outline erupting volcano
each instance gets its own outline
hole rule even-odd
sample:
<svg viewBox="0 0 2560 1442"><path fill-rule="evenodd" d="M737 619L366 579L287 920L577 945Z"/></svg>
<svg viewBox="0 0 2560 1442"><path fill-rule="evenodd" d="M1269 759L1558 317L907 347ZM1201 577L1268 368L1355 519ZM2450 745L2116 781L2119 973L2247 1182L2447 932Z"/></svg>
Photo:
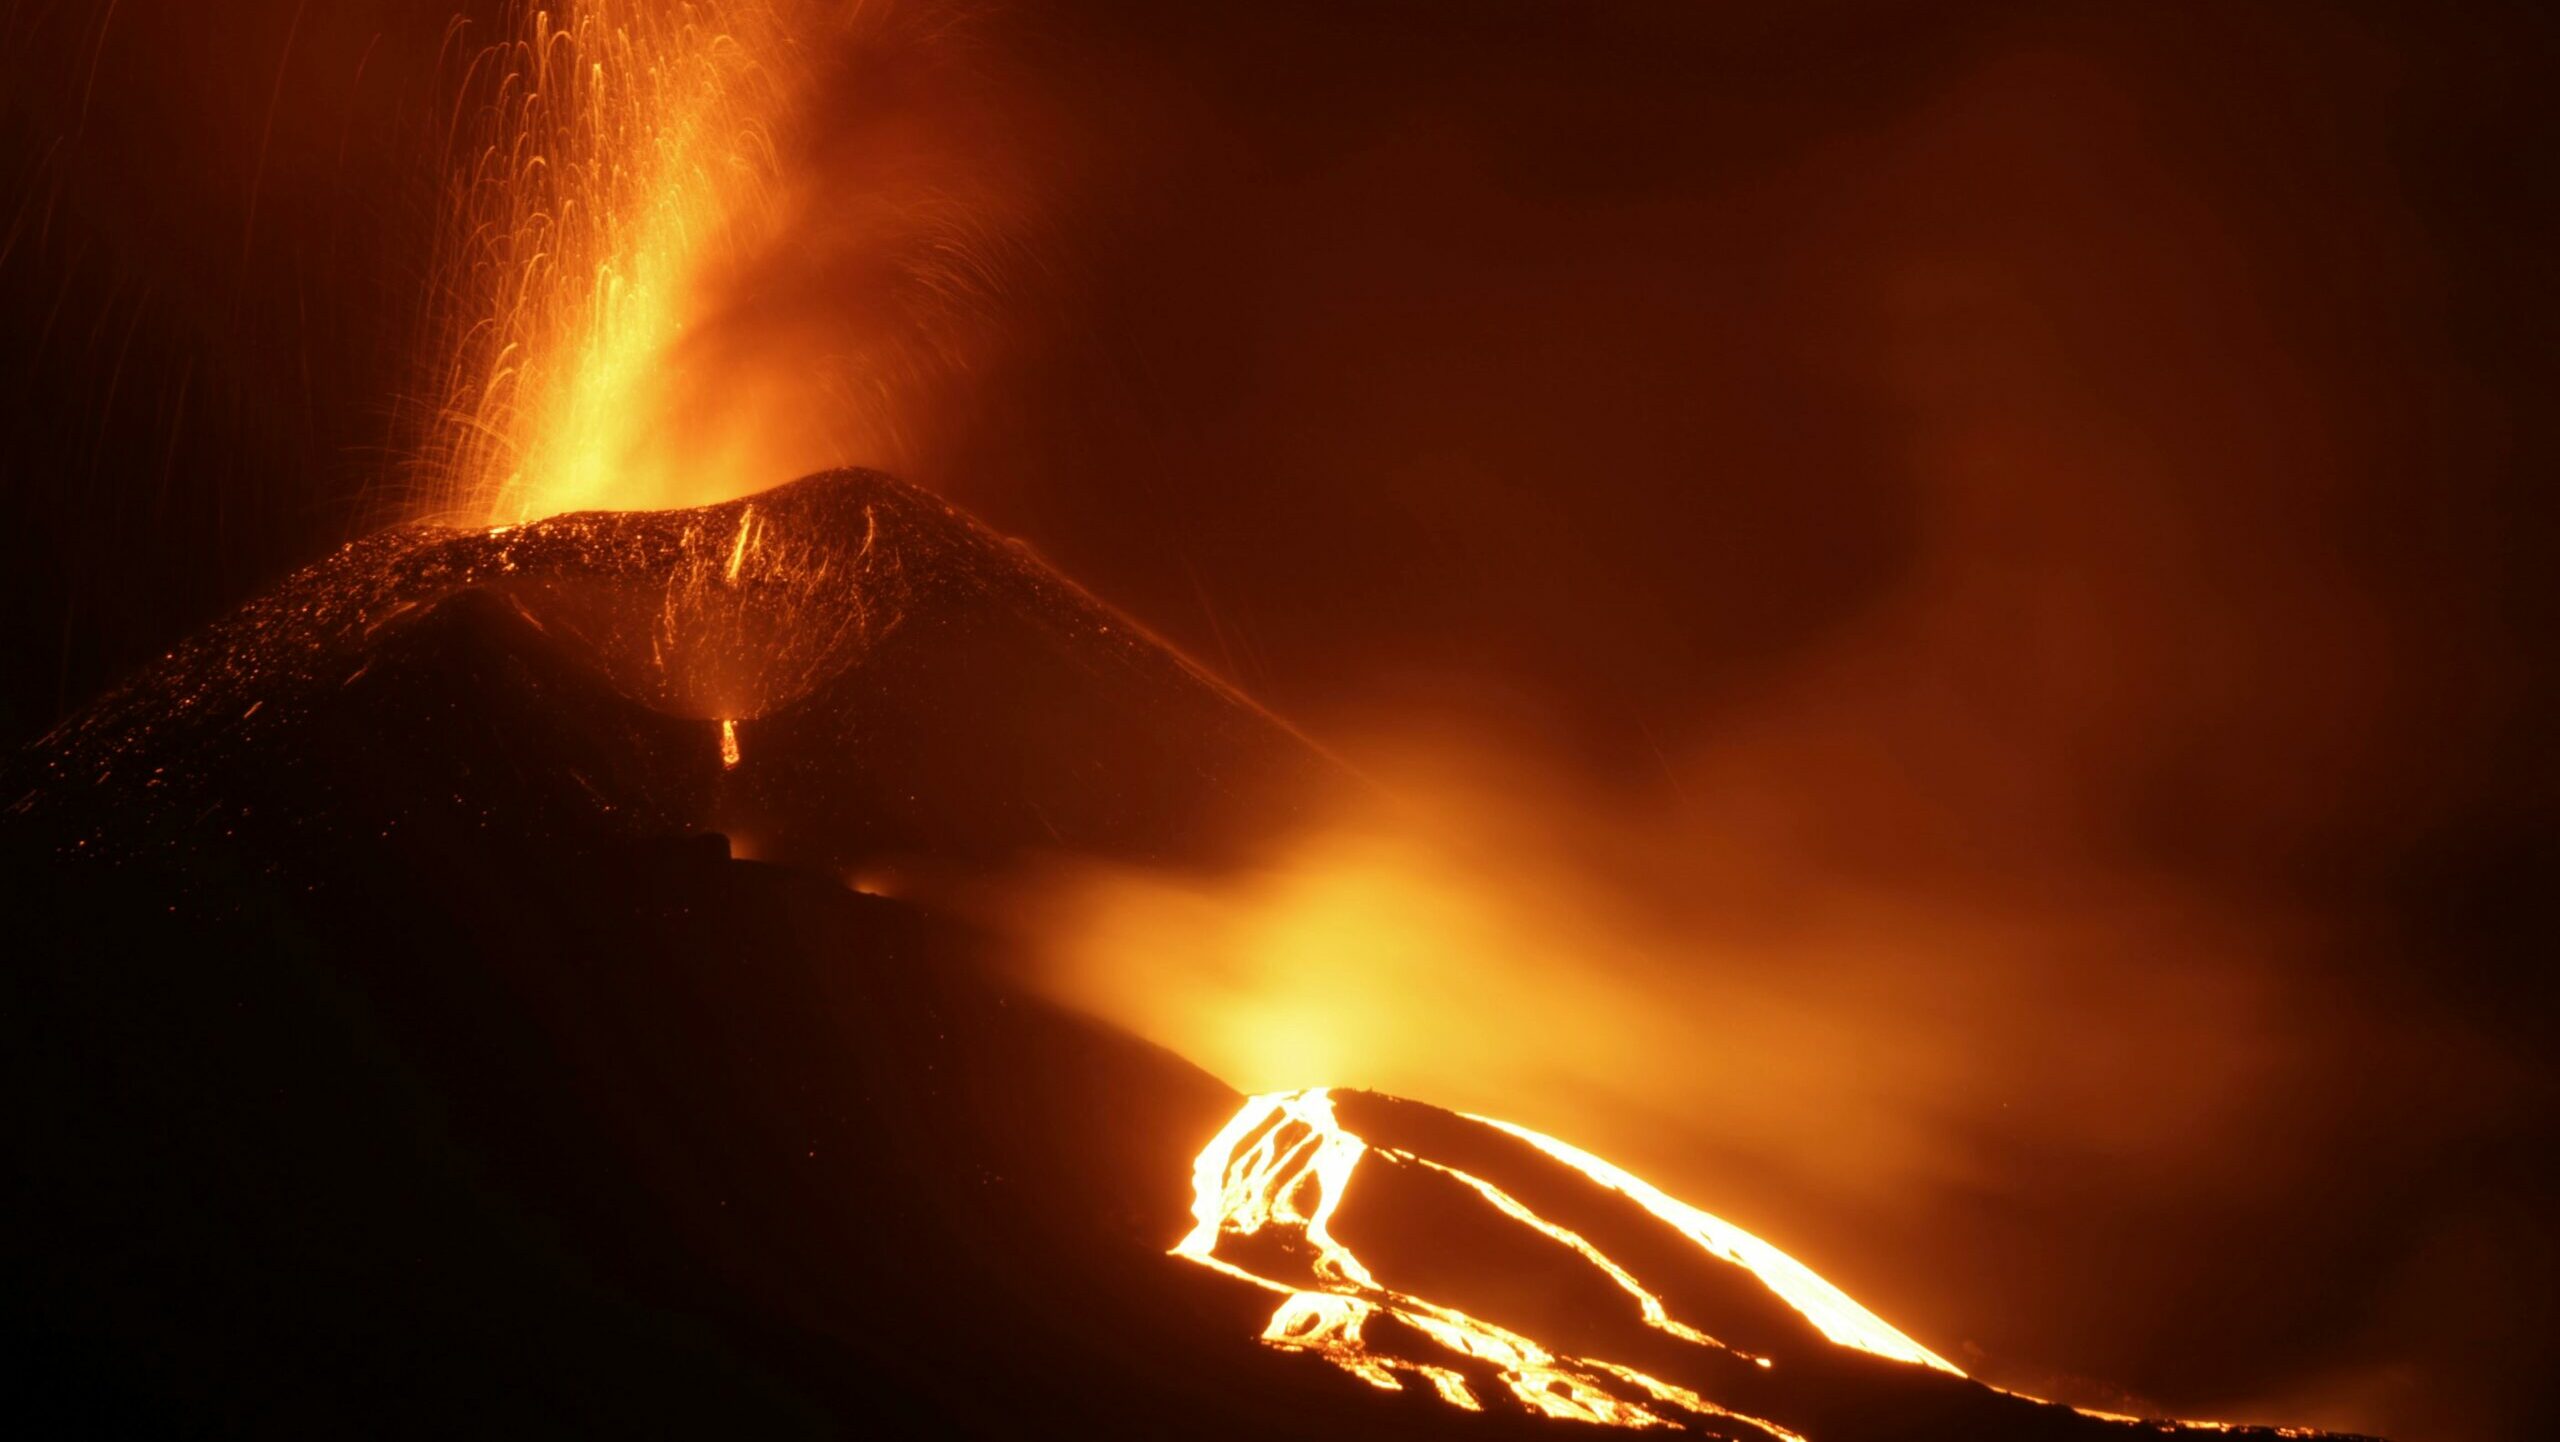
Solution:
<svg viewBox="0 0 2560 1442"><path fill-rule="evenodd" d="M2337 560L2392 528L2363 513L2329 537L2274 491L2280 543L2215 550L2225 510L2174 519L2181 401L2071 405L2048 251L2138 298L2151 260L2000 234L1983 265L1952 240L1870 265L1875 230L1970 236L1966 198L2044 172L2209 217L2154 249L2219 253L2228 219L2145 167L2017 148L2016 96L2115 94L2049 62L1870 85L1904 23L1737 14L1688 51L1660 6L1236 16L1180 5L1002 26L1004 7L707 0L488 0L395 64L348 22L291 10L221 265L249 274L262 237L378 181L357 111L394 109L441 165L364 212L407 318L364 423L392 435L310 545L278 542L167 615L40 714L0 773L11 1195L5 1260L12 1433L289 1433L1586 1438L1628 1428L1748 1442L2092 1442L2159 1435L2347 1437L2286 1422L2400 1429L2372 1397L2445 1393L2339 1326L2272 1380L2227 1340L2236 1296L2334 1298L2302 1264L2145 1296L2150 1334L2030 1356L1979 1304L2104 1315L2141 1257L2296 1227L2346 1258L2385 1223L2467 1266L2504 1257L2457 1226L2420 1234L2431 1157L2521 1134L2523 1102L2387 1152L2361 1232L2317 1215L2319 1144L2361 1151L2450 1093L2530 1097L2532 1071L2449 1022L2380 1062L2323 987L2447 861L2381 867L2316 765L2255 814L2196 806L2277 655L2310 677L2262 729L2333 761L2389 664L2313 666L2367 631L2212 649L2251 616L2387 611ZM1395 817L1422 787L1332 723L1373 710L1451 753L1469 709L1576 780L1490 807L1484 858L1322 819ZM322 453L309 351L298 402L187 361L130 487L158 509L190 483L176 428L219 384L244 433ZM1266 680L1253 626L1342 638L1410 619L1334 713ZM1234 615L1182 553L1199 625L1096 562L1206 535L1287 599ZM270 144L308 148L292 55L360 42L328 182L270 186ZM1793 450L1646 445L1661 411L1792 444L1869 405L1871 432L1807 454L1855 482L1799 500ZM43 312L28 377L51 376L60 293L18 286L12 253L53 243L51 201L0 232L0 297ZM1837 59L1835 111L1789 172L1755 133ZM299 274L268 299L182 310L245 375L262 306L307 311ZM2145 1174L2192 1126L2266 1150L2182 1190ZM2067 1277L2053 1217L2076 1207L2148 1246ZM106 382L76 445L123 456L127 354L98 321ZM1198 500L1249 460L1303 493L1284 517ZM2146 1012L2146 1026L2071 1032L2064 1003L1974 1022L2037 989ZM2212 405L2254 414L2312 388L2271 362ZM1109 542L1035 551L1041 484ZM2083 1147L2092 1076L2156 1102ZM2434 772L2371 804L2433 846ZM2189 329L2245 370L2258 339L2217 299ZM1631 563L1740 578L1658 609ZM1799 24L1815 37L1710 78L1692 60ZM2137 954L2156 936L2238 937L2248 965ZM113 39L114 5L82 36L76 141ZM2389 1107L2309 1102L2338 1054ZM1713 939L1698 923L1790 871L1802 882ZM2418 1307L2435 1272L2410 1269L2351 1295ZM1911 1240L1958 1208L1981 1226L1937 1255ZM2144 316L2128 366L2184 373ZM1864 1067L1885 1080L1800 1103L1779 1095ZM1973 1310L1931 1308L1956 1267L1983 1273ZM1817 1228L1807 1176L1863 1189ZM2281 448L2231 445L2257 471L2319 471ZM1076 489L1124 460L1143 473L1112 501ZM99 256L148 250L140 224L100 228ZM1576 106L1627 132L1582 154ZM2354 844L2288 849L2313 816ZM1072 245L1016 221L1082 215ZM2114 1070L2055 1060L2088 1036Z"/></svg>

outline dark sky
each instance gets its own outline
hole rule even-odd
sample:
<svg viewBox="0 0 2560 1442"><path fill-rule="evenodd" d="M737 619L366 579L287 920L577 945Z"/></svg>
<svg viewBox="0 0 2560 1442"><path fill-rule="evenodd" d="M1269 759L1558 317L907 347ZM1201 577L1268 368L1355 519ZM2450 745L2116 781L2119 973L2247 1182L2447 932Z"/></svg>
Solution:
<svg viewBox="0 0 2560 1442"><path fill-rule="evenodd" d="M1883 875L2001 917L2100 878L2198 915L2287 919L2286 998L2329 996L2360 1027L2400 1006L2484 1067L2430 1078L2306 1066L2264 1124L2322 1137L2284 1187L2248 1198L2164 1183L2112 1204L2027 1140L1995 1146L1997 1181L1895 1219L1850 1206L1808 1226L1840 1256L1861 1228L1930 1231L1989 1275L1863 1258L1895 1320L2183 1402L2349 1395L2333 1417L2440 1439L2536 1436L2555 1322L2549 1103L2550 598L2538 492L2551 473L2554 28L2528 5L2332 4L1025 3L810 33L822 91L787 139L810 244L747 276L720 338L735 351L953 318L886 315L901 293L847 282L870 233L825 223L920 154L986 207L987 286L949 370L907 382L888 460L985 515L1284 711L1358 755L1432 743L1483 752L1578 835L1623 812L1666 854L1782 835L1788 873ZM12 4L0 9L0 348L6 736L22 740L208 615L392 510L433 213L445 6L381 0ZM2209 1286L2212 1327L2170 1325Z"/></svg>

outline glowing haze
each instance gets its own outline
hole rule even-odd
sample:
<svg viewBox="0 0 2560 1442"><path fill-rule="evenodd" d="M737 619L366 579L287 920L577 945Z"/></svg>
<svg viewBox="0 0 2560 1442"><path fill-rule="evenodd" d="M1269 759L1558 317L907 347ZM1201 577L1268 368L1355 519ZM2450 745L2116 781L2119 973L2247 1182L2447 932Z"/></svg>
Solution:
<svg viewBox="0 0 2560 1442"><path fill-rule="evenodd" d="M2483 1063L2417 1019L2394 1030L2373 1003L2308 972L2318 928L2275 907L2210 906L2158 879L2061 864L1988 876L1915 864L1901 871L1818 864L1733 794L1704 816L1583 794L1516 764L1434 762L1407 750L1390 766L1399 795L1347 801L1244 867L1217 873L1065 862L1021 926L1044 991L1180 1052L1246 1093L1293 1094L1309 1085L1375 1089L1558 1136L1761 1237L1988 1382L2087 1407L2160 1415L2177 1409L2299 1422L2306 1400L2222 1396L2165 1404L1986 1348L1967 1294L1944 1282L1950 1252L2017 1289L2071 1285L2027 1276L2001 1240L1962 1232L1968 1210L2034 1194L2019 1157L2063 1158L2076 1189L2251 1209L2331 1167L2330 1129L2352 1126L2349 1100L2306 1123L2290 1098L2351 1094L2366 1068L2422 1080L2428 1115L2452 1116ZM2085 1268L2081 1294L2138 1299L2142 1279Z"/></svg>

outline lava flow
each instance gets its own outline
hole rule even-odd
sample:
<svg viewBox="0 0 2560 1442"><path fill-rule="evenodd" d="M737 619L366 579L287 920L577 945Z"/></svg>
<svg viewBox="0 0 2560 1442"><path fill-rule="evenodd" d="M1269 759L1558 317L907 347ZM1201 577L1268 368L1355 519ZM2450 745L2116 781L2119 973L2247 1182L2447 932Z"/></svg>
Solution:
<svg viewBox="0 0 2560 1442"><path fill-rule="evenodd" d="M1383 1321L1398 1324L1459 1358L1488 1364L1519 1403L1546 1416L1632 1427L1669 1426L1664 1411L1745 1422L1769 1436L1793 1439L1797 1434L1758 1419L1738 1417L1690 1391L1620 1364L1558 1355L1518 1332L1383 1285L1358 1256L1331 1233L1330 1223L1369 1145L1338 1123L1328 1091L1313 1089L1251 1098L1194 1162L1194 1228L1173 1253L1284 1295L1262 1338L1279 1348L1310 1352L1385 1390L1399 1390L1401 1373L1425 1380L1446 1402L1472 1411L1483 1409L1465 1374L1453 1367L1404 1358L1380 1345L1372 1330ZM1394 1160L1438 1168L1466 1183L1493 1205L1586 1257L1637 1299L1648 1322L1692 1342L1723 1345L1670 1319L1660 1301L1580 1237L1541 1221L1490 1183L1401 1151L1385 1151ZM1256 1237L1271 1228L1296 1230L1311 1251L1302 1257L1313 1285L1297 1287L1218 1257L1222 1239Z"/></svg>
<svg viewBox="0 0 2560 1442"><path fill-rule="evenodd" d="M1521 1126L1376 1096L1318 1088L1250 1097L1193 1161L1192 1227L1171 1254L1280 1296L1260 1339L1272 1348L1314 1356L1383 1391L1420 1381L1451 1406L1478 1412L1497 1396L1535 1415L1629 1428L1678 1427L1726 1437L1801 1439L1824 1434L1825 1408L1801 1389L1835 1386L1842 1349L1911 1369L1885 1385L1972 1387L1962 1372L1772 1245L1590 1154ZM2228 1423L2155 1421L2053 1406L1983 1388L1982 1403L2036 1409L2047 1428L2129 1423L2165 1431L2238 1431ZM1493 1219L1466 1214L1480 1204L1512 1228L1507 1255L1451 1272L1444 1230L1467 1236ZM1570 1316L1557 1297L1601 1295L1594 1276L1617 1297L1613 1321ZM1524 1329L1553 1326L1618 1353L1609 1357L1539 1340ZM1486 1300L1464 1308L1428 1294L1454 1285ZM1346 1215L1356 1175L1369 1208ZM1637 1267L1677 1273L1650 1286ZM1355 1247L1341 1232L1346 1224L1374 1241ZM1508 1283L1485 1286L1487 1269L1510 1273ZM1658 1232L1665 1228L1690 1250L1684 1258ZM1342 1104L1363 1110L1357 1126L1342 1119ZM1498 1322L1485 1302L1516 1311Z"/></svg>

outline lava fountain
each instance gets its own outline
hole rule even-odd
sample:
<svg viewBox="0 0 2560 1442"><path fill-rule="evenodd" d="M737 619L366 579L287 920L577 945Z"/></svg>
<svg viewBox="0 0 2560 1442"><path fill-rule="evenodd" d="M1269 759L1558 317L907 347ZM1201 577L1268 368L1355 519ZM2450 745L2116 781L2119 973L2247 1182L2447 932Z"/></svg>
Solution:
<svg viewBox="0 0 2560 1442"><path fill-rule="evenodd" d="M765 0L569 0L557 9L518 0L507 13L508 35L469 58L448 137L452 175L428 323L435 362L421 465L426 510L447 519L511 524L574 509L656 507L720 499L771 482L734 476L714 459L720 438L669 433L688 381L682 344L709 307L723 271L775 230L775 123L793 89L780 14Z"/></svg>

